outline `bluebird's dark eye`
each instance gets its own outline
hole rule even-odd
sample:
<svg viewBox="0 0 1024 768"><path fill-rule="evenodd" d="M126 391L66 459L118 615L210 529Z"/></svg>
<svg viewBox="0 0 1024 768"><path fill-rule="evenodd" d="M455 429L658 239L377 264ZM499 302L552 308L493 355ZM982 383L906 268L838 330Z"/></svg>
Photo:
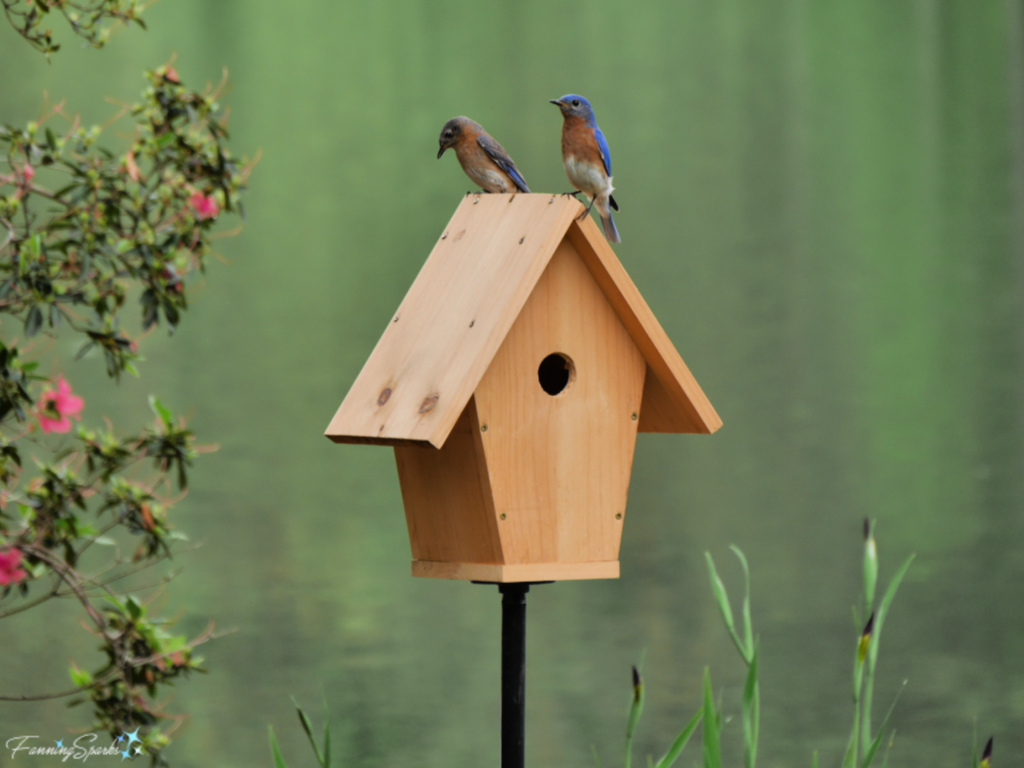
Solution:
<svg viewBox="0 0 1024 768"><path fill-rule="evenodd" d="M572 102L573 107L579 107L580 105L580 101L574 99Z"/></svg>

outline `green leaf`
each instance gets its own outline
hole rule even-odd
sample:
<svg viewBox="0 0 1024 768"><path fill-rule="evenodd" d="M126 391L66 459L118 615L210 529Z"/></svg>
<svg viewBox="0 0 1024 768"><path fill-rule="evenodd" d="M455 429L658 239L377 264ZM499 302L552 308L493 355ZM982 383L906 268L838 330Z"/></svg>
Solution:
<svg viewBox="0 0 1024 768"><path fill-rule="evenodd" d="M87 671L79 669L75 664L72 664L69 670L70 677L74 685L79 688L84 688L90 686L94 682L91 674Z"/></svg>
<svg viewBox="0 0 1024 768"><path fill-rule="evenodd" d="M758 665L759 643L754 643L752 656L743 692L742 714L745 746L745 762L746 768L755 768L759 731L759 700Z"/></svg>
<svg viewBox="0 0 1024 768"><path fill-rule="evenodd" d="M42 327L44 319L42 311L38 305L33 305L29 311L25 321L24 329L27 338L31 338L38 334Z"/></svg>
<svg viewBox="0 0 1024 768"><path fill-rule="evenodd" d="M280 752L278 744L274 734L272 726L268 726L270 744L275 763L275 768L287 768L287 767Z"/></svg>
<svg viewBox="0 0 1024 768"><path fill-rule="evenodd" d="M709 669L705 667L703 702L703 738L704 768L722 768L719 725L713 697Z"/></svg>
<svg viewBox="0 0 1024 768"><path fill-rule="evenodd" d="M154 395L150 395L149 400L150 407L166 428L173 427L173 415Z"/></svg>
<svg viewBox="0 0 1024 768"><path fill-rule="evenodd" d="M745 583L745 588L743 604L744 632L744 644L746 651L745 658L749 666L753 653L754 644L750 605L750 575L747 561L742 551L736 545L730 545L730 548L738 558L744 571Z"/></svg>
<svg viewBox="0 0 1024 768"><path fill-rule="evenodd" d="M128 596L126 600L126 606L129 614L132 620L137 620L146 614L145 607L140 604L133 596Z"/></svg>
<svg viewBox="0 0 1024 768"><path fill-rule="evenodd" d="M886 616L903 579L915 557L912 553L907 559L890 582L875 617L872 628L872 634L867 654L862 707L862 741L866 744L870 738L873 698L874 674L878 656L881 633ZM879 733L885 732L883 728Z"/></svg>
<svg viewBox="0 0 1024 768"><path fill-rule="evenodd" d="M906 680L897 693L879 729L879 734L872 742L861 763L861 768L868 768L872 762L887 728L889 721L900 696L906 685Z"/></svg>
<svg viewBox="0 0 1024 768"><path fill-rule="evenodd" d="M656 768L670 768L675 762L685 747L698 726L701 722L704 712L703 708L700 708L691 720L679 735L665 756L656 764Z"/></svg>
<svg viewBox="0 0 1024 768"><path fill-rule="evenodd" d="M734 620L725 586L719 577L715 568L713 559L709 552L705 552L713 593L730 636L744 661L749 664L749 659L742 642L736 633Z"/></svg>
<svg viewBox="0 0 1024 768"><path fill-rule="evenodd" d="M864 602L866 615L872 613L876 589L878 569L877 547L874 535L874 526L869 520L865 520L864 578Z"/></svg>
<svg viewBox="0 0 1024 768"><path fill-rule="evenodd" d="M624 763L625 768L630 768L631 762L631 752L633 736L644 707L644 684L637 668L633 666L632 670L633 680L633 696L629 712L627 726Z"/></svg>
<svg viewBox="0 0 1024 768"><path fill-rule="evenodd" d="M312 731L312 724L308 717L299 706L292 696L292 701L295 706L302 726L309 740L315 754L317 761L324 766L324 760L321 752L315 741Z"/></svg>

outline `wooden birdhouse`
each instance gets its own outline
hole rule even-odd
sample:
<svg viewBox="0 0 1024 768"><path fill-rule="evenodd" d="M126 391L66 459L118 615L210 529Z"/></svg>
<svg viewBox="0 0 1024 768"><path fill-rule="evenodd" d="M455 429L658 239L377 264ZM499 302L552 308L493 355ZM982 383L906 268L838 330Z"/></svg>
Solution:
<svg viewBox="0 0 1024 768"><path fill-rule="evenodd" d="M335 442L394 446L412 551L413 576L504 583L619 577L618 556L637 432L711 434L721 426L720 419L591 218L576 220L584 208L571 197L534 194L467 196L457 210L325 432Z"/></svg>

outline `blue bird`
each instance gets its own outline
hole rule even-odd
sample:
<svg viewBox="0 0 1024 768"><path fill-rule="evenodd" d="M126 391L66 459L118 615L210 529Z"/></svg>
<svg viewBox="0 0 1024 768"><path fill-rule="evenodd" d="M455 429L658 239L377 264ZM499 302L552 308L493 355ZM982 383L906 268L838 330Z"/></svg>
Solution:
<svg viewBox="0 0 1024 768"><path fill-rule="evenodd" d="M620 243L621 239L612 218L611 209L618 211L619 207L613 196L612 169L610 154L606 140L598 125L591 104L582 96L570 94L550 102L560 108L563 118L563 124L561 144L563 161L568 179L577 192L582 192L592 200L582 216L586 216L595 205L600 216L606 238L610 243Z"/></svg>

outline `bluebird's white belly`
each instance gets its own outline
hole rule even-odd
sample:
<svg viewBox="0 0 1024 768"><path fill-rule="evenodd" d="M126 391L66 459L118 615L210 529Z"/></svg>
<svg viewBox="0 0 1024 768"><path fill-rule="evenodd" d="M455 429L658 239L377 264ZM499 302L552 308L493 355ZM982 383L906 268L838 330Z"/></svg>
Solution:
<svg viewBox="0 0 1024 768"><path fill-rule="evenodd" d="M592 197L609 195L613 192L612 178L605 175L602 167L579 161L573 156L568 156L564 161L566 173L570 181L576 188Z"/></svg>

